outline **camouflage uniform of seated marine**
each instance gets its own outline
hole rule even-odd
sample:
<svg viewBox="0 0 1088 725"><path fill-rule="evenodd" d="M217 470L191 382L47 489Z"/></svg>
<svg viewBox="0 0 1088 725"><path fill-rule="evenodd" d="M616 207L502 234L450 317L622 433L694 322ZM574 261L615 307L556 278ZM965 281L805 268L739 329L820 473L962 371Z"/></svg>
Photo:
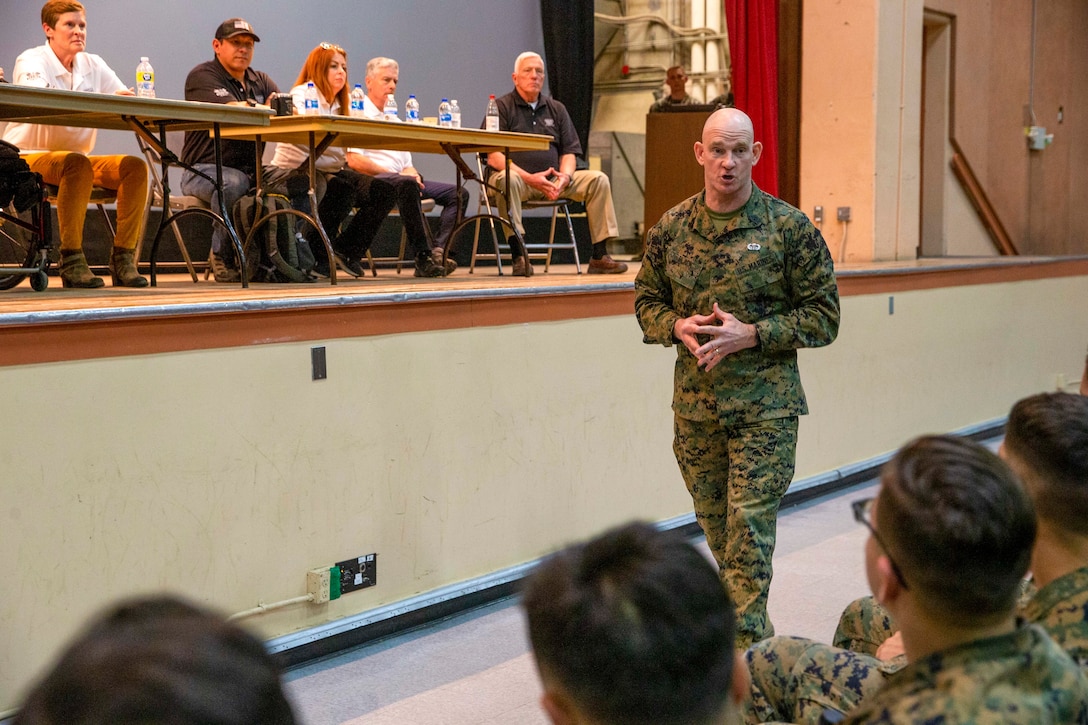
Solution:
<svg viewBox="0 0 1088 725"><path fill-rule="evenodd" d="M752 701L746 714L746 723L786 721L796 723L817 723L825 707L848 713L874 696L890 675L908 667L904 656L886 661L875 659L876 648L896 630L890 616L871 596L852 603L843 614L832 647L800 638L779 637L760 643L748 651L747 658L752 678ZM1026 622L1039 624L1083 669L1088 668L1088 566L1057 578L1036 593L1028 585L1022 592L1020 612Z"/></svg>

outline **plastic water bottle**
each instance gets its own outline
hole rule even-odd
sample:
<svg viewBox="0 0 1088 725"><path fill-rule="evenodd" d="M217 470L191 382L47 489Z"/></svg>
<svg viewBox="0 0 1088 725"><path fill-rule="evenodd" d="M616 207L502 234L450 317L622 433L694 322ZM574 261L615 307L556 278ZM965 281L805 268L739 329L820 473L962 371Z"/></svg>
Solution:
<svg viewBox="0 0 1088 725"><path fill-rule="evenodd" d="M141 58L136 70L136 95L140 97L155 98L155 89L154 70L147 56Z"/></svg>
<svg viewBox="0 0 1088 725"><path fill-rule="evenodd" d="M485 119L485 130L490 131L499 131L499 116L494 94L489 96Z"/></svg>
<svg viewBox="0 0 1088 725"><path fill-rule="evenodd" d="M304 93L304 102L303 115L319 115L319 107L317 90L313 81L307 83Z"/></svg>
<svg viewBox="0 0 1088 725"><path fill-rule="evenodd" d="M421 123L419 102L414 95L410 95L405 105L405 121L408 123L412 123L416 124Z"/></svg>
<svg viewBox="0 0 1088 725"><path fill-rule="evenodd" d="M450 103L450 107L452 126L454 128L461 128L461 111L457 99L452 99Z"/></svg>
<svg viewBox="0 0 1088 725"><path fill-rule="evenodd" d="M451 107L448 99L443 98L440 103L438 113L438 126L441 127L448 128L452 127L452 122Z"/></svg>
<svg viewBox="0 0 1088 725"><path fill-rule="evenodd" d="M364 117L365 101L365 92L360 84L355 84L350 94L350 116L355 117Z"/></svg>
<svg viewBox="0 0 1088 725"><path fill-rule="evenodd" d="M386 120L392 121L399 120L397 103L393 94L389 94L384 105L383 114Z"/></svg>

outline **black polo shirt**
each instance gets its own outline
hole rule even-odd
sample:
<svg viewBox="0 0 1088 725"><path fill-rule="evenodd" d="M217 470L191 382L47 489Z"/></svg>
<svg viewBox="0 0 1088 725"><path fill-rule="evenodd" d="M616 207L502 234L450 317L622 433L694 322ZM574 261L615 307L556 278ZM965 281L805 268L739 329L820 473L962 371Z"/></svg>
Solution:
<svg viewBox="0 0 1088 725"><path fill-rule="evenodd" d="M261 104L267 104L269 95L279 91L277 86L268 74L248 68L245 74L245 86L233 77L216 58L194 67L187 76L184 91L186 100L213 103L224 103L249 100ZM223 139L222 144L224 166L238 169L253 176L256 171L255 142ZM188 164L214 163L214 142L208 131L186 131L181 161Z"/></svg>
<svg viewBox="0 0 1088 725"><path fill-rule="evenodd" d="M535 109L522 98L516 89L496 100L499 113L499 130L548 135L553 139L547 150L510 152L511 161L531 173L542 171L550 167L559 170L559 158L566 154L580 155L582 151L577 133L564 104L548 96L540 95Z"/></svg>

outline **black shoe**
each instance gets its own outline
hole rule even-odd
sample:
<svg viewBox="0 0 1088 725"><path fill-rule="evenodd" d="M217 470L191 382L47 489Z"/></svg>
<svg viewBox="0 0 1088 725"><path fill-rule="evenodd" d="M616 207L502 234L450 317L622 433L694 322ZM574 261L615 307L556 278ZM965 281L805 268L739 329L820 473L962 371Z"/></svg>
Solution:
<svg viewBox="0 0 1088 725"><path fill-rule="evenodd" d="M337 266L348 274L356 278L360 278L365 274L360 260L355 258L350 257L342 253L333 251L336 260Z"/></svg>
<svg viewBox="0 0 1088 725"><path fill-rule="evenodd" d="M426 251L422 251L416 256L415 263L415 269L414 276L419 277L441 277L446 275L446 271L442 264L436 262L431 252Z"/></svg>

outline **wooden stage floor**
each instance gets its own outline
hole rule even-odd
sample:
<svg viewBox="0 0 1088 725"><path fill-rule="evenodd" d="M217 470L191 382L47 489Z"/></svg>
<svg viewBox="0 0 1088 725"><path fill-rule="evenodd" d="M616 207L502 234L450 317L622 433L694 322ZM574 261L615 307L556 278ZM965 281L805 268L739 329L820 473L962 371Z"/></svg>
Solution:
<svg viewBox="0 0 1088 725"><path fill-rule="evenodd" d="M336 286L324 279L310 284L252 284L245 290L238 284L221 284L202 278L195 284L187 274L174 271L158 274L158 287L139 289L113 288L109 286L96 290L62 289L59 278L51 275L48 288L42 292L33 291L26 280L12 290L0 291L0 326L36 322L60 313L70 321L82 311L93 317L107 311L109 316L145 312L185 314L208 304L223 309L314 305L384 303L435 298L506 297L631 289L640 264L627 260L630 269L623 275L597 275L577 274L573 264L553 265L547 274L538 262L533 278L498 275L494 266L478 267L471 275L465 266L446 278L415 278L409 265L399 275L395 269L380 268L377 275L355 279L341 272ZM1082 273L1088 258L993 257L985 258L945 258L859 264L838 264L836 269L843 295L880 291L873 287L901 290L906 283L917 288L924 278L939 277L941 286L969 283L974 279L989 279L995 275L1011 278L1049 276L1043 269L1058 265L1068 274L1070 263Z"/></svg>

